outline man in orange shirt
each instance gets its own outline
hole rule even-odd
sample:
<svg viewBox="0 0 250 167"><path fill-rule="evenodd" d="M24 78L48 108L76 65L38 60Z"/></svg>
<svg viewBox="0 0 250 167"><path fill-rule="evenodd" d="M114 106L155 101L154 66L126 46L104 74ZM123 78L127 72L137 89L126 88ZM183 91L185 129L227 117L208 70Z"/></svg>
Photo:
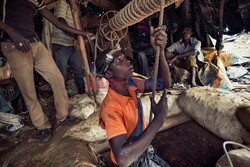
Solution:
<svg viewBox="0 0 250 167"><path fill-rule="evenodd" d="M106 130L108 139L111 147L111 156L113 163L119 166L147 166L145 161L141 159L145 158L146 150L152 153L153 149L149 147L151 142L159 129L162 125L165 119L167 111L167 106L165 101L166 95L165 90L158 104L156 104L154 100L151 99L151 108L154 114L154 117L147 127L144 120L141 101L137 96L139 92L147 92L152 91L152 80L135 80L131 78L133 73L133 67L130 62L120 51L114 50L107 50L98 56L96 63L98 76L104 76L109 82L109 89L100 109L100 125ZM160 49L160 56L158 76L159 81L158 84L158 88L170 88L171 85L169 67L165 57L164 49L167 41L167 36L165 32L166 28L165 26L161 26L155 29L151 27L151 44L154 48L159 45ZM166 162L159 157L155 155L157 162L153 163L163 166L169 166ZM152 160L148 166L152 166Z"/></svg>

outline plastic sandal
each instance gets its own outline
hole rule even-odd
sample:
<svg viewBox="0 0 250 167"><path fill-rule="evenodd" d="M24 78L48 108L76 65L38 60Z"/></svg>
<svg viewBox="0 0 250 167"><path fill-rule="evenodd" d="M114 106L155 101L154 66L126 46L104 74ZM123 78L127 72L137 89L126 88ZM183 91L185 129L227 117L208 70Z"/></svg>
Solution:
<svg viewBox="0 0 250 167"><path fill-rule="evenodd" d="M21 128L22 126L23 128L23 124L16 125L10 124L6 126L6 130L10 132L13 132Z"/></svg>

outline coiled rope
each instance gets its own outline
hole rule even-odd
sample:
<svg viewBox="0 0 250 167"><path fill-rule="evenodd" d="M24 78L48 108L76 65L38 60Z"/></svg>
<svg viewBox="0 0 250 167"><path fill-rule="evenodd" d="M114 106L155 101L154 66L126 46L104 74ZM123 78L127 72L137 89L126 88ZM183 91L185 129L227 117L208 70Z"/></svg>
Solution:
<svg viewBox="0 0 250 167"><path fill-rule="evenodd" d="M161 1L159 0L133 0L129 3L122 9L112 18L110 19L109 24L110 28L115 31L119 31L125 28L126 27L133 25L136 23L137 23L143 19L161 10ZM168 6L177 1L178 0L163 0L163 8Z"/></svg>

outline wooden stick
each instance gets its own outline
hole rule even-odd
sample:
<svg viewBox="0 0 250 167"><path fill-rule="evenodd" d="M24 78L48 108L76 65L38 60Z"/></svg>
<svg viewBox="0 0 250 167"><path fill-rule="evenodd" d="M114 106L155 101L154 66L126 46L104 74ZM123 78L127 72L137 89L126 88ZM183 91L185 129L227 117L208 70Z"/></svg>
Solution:
<svg viewBox="0 0 250 167"><path fill-rule="evenodd" d="M85 75L88 76L89 76L90 72L88 62L87 56L86 49L83 37L80 35L78 35L77 38L79 44L80 52L82 58L82 62L84 67ZM78 4L77 5L76 0L69 0L71 8L74 24L76 29L81 30L82 30L82 27L80 19L80 10Z"/></svg>
<svg viewBox="0 0 250 167"><path fill-rule="evenodd" d="M82 62L84 67L85 77L91 77L89 67L87 55L86 49L83 37L80 35L78 35L77 38L79 46L81 58L82 58ZM80 19L81 14L80 11L79 4L76 3L76 0L69 0L69 1L71 8L74 24L76 29L81 30L82 30L82 27ZM89 95L95 102L95 96L93 90L94 89L89 89ZM92 82L92 79L86 79L86 82L91 82L91 83L87 83L87 85L93 85Z"/></svg>
<svg viewBox="0 0 250 167"><path fill-rule="evenodd" d="M224 8L224 0L220 0L219 16L219 34L218 41L222 42L223 34L223 22ZM221 49L218 49L217 52L217 56L219 56L220 58Z"/></svg>

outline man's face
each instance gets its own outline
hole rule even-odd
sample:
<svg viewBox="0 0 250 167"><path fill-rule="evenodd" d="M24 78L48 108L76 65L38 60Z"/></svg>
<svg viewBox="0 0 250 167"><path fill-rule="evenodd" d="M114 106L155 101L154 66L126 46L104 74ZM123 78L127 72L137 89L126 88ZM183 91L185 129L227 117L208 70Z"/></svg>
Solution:
<svg viewBox="0 0 250 167"><path fill-rule="evenodd" d="M131 77L134 70L132 64L131 66L130 60L126 59L126 57L122 53L118 51L113 54L114 58L109 68L109 71L112 72L112 78L115 79L126 79Z"/></svg>
<svg viewBox="0 0 250 167"><path fill-rule="evenodd" d="M189 40L192 35L192 29L190 28L184 28L182 32L182 38L185 40Z"/></svg>

